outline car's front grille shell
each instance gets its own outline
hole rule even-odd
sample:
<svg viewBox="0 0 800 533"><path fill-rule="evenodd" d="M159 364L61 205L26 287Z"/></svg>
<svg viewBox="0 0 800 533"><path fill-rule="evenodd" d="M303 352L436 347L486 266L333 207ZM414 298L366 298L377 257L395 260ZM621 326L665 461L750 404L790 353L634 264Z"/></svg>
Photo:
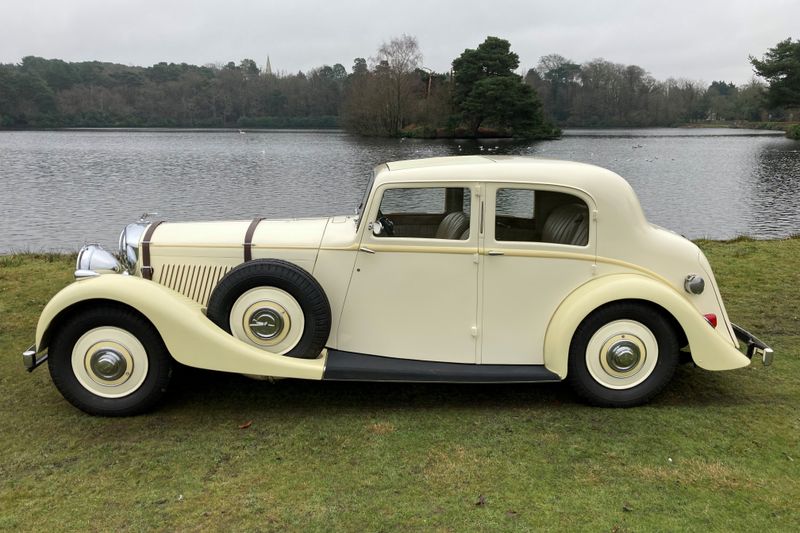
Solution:
<svg viewBox="0 0 800 533"><path fill-rule="evenodd" d="M154 277L157 282L170 288L201 304L206 305L214 288L223 276L231 270L231 266L191 264L161 264Z"/></svg>

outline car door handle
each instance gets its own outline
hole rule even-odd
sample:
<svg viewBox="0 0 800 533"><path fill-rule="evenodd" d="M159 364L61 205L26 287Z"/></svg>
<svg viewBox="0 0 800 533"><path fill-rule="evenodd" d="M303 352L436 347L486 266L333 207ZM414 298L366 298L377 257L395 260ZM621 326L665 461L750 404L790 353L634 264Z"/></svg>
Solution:
<svg viewBox="0 0 800 533"><path fill-rule="evenodd" d="M489 256L503 256L504 254L504 252L495 250L489 250L488 253Z"/></svg>
<svg viewBox="0 0 800 533"><path fill-rule="evenodd" d="M362 246L358 249L361 251L370 254L374 254L377 253L373 250L363 246Z"/></svg>

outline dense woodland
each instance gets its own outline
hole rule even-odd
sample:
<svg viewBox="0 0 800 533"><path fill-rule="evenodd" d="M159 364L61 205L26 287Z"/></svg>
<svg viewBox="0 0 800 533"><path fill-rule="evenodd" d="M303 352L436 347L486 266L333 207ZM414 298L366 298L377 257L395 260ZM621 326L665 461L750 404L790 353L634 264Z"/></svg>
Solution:
<svg viewBox="0 0 800 533"><path fill-rule="evenodd" d="M547 113L557 123L563 126L604 127L638 127L667 126L711 120L728 121L753 121L768 120L770 112L763 103L766 85L756 80L742 86L715 80L709 86L693 80L671 78L664 81L656 80L639 66L618 64L599 58L579 65L558 55L541 57L538 67L529 71L525 80L537 90ZM782 109L773 109L774 119L782 115Z"/></svg>
<svg viewBox="0 0 800 533"><path fill-rule="evenodd" d="M656 80L641 66L619 64L599 58L580 64L556 54L542 56L536 67L519 76L519 62L508 41L492 37L454 59L452 71L438 74L424 67L417 39L404 35L381 45L373 58L356 58L349 69L338 63L291 75L260 68L251 58L220 65L159 64L143 67L93 61L73 62L29 56L17 64L0 64L0 127L213 127L328 128L341 127L360 134L387 136L477 136L491 134L547 138L558 134L557 127L615 127L670 126L694 122L731 121L797 120L800 42L787 39L768 51L762 59L750 58L756 73L765 79L738 86L721 80L709 84L683 79Z"/></svg>

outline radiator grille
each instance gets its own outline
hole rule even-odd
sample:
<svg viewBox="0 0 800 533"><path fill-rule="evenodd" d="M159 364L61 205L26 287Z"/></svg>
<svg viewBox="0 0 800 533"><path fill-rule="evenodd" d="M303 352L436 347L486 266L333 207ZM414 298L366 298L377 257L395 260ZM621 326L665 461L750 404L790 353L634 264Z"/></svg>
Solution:
<svg viewBox="0 0 800 533"><path fill-rule="evenodd" d="M206 305L215 286L224 275L232 269L228 266L199 265L165 264L159 269L158 282L202 304Z"/></svg>

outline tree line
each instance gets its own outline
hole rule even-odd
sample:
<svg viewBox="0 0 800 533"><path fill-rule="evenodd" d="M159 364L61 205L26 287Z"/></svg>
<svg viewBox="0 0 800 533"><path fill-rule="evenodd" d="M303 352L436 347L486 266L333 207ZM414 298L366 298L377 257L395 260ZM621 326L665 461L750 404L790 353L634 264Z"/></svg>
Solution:
<svg viewBox="0 0 800 533"><path fill-rule="evenodd" d="M685 79L656 80L644 68L600 59L578 63L557 54L546 55L522 77L518 72L519 60L507 41L493 36L453 60L450 72L438 73L426 68L416 39L406 34L382 44L372 58L356 58L349 70L339 63L292 74L263 72L251 58L222 65L199 66L161 62L148 68L93 61L73 62L29 56L17 64L0 64L0 127L340 127L363 135L436 137L498 135L546 138L558 135L558 127L653 127L714 120L734 121L795 120L800 99L800 41L783 40L760 59L750 57L755 73L767 81L755 80L741 86L718 80L708 85Z"/></svg>
<svg viewBox="0 0 800 533"><path fill-rule="evenodd" d="M222 66L161 63L146 68L94 61L70 63L59 60L27 56L17 65L0 65L0 126L61 127L229 127L266 119L264 126L336 127L342 89L347 73L343 65L325 66L307 72L280 76L262 72L252 59L244 59L238 63L230 62Z"/></svg>
<svg viewBox="0 0 800 533"><path fill-rule="evenodd" d="M756 80L741 86L717 80L707 85L692 80L671 78L660 82L638 65L624 65L600 59L578 64L559 55L542 56L536 68L528 71L525 79L539 94L546 112L558 125L576 127L640 127L669 126L702 121L766 121L772 112L776 120L785 114L781 108L770 110L763 104L766 85Z"/></svg>

